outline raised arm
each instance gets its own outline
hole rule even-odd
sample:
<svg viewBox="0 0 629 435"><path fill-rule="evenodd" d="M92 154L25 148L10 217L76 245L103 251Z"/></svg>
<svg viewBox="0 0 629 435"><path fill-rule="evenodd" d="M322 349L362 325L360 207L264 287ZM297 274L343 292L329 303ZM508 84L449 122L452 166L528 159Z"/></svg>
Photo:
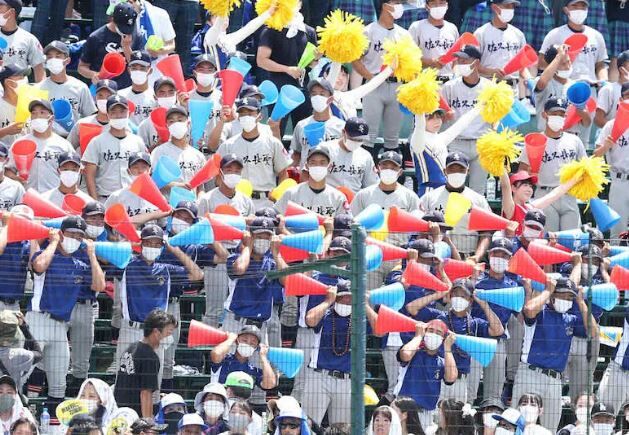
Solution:
<svg viewBox="0 0 629 435"><path fill-rule="evenodd" d="M277 2L276 4L263 13L250 21L243 27L234 32L219 37L219 44L224 45L227 49L235 47L259 29L264 23L273 14L272 9L276 8Z"/></svg>
<svg viewBox="0 0 629 435"><path fill-rule="evenodd" d="M195 262L187 255L177 247L172 246L166 241L166 249L172 253L177 259L185 268L188 272L188 279L191 281L199 281L203 279L203 272Z"/></svg>
<svg viewBox="0 0 629 435"><path fill-rule="evenodd" d="M414 129L411 136L410 141L410 147L413 152L419 155L423 152L426 146L426 122L425 115L414 115L415 124Z"/></svg>
<svg viewBox="0 0 629 435"><path fill-rule="evenodd" d="M482 310L489 324L489 334L493 337L500 336L504 334L504 328L500 320L491 308L487 302L483 301L476 297L473 298Z"/></svg>
<svg viewBox="0 0 629 435"><path fill-rule="evenodd" d="M314 328L320 323L324 316L327 310L335 303L337 290L335 286L332 286L328 288L326 297L324 301L320 304L314 307L307 312L305 319L307 326Z"/></svg>
<svg viewBox="0 0 629 435"><path fill-rule="evenodd" d="M513 197L512 190L507 168L506 167L503 173L500 178L501 191L502 205L502 211L504 215L507 219L512 219L514 215L515 211L515 203Z"/></svg>
<svg viewBox="0 0 629 435"><path fill-rule="evenodd" d="M49 244L41 253L32 263L32 267L34 272L38 274L45 273L53 258L58 245L60 241L60 235L58 230L51 230L49 238Z"/></svg>
<svg viewBox="0 0 629 435"><path fill-rule="evenodd" d="M425 334L425 329L426 325L421 322L417 322L416 327L415 336L410 341L400 348L399 354L399 358L401 362L407 363L411 361L415 355L420 346L422 341Z"/></svg>
<svg viewBox="0 0 629 435"><path fill-rule="evenodd" d="M221 364L225 357L229 352L231 348L234 344L237 338L237 333L229 333L228 338L224 341L215 346L210 353L210 357L213 364Z"/></svg>
<svg viewBox="0 0 629 435"><path fill-rule="evenodd" d="M389 78L393 74L393 70L389 65L381 71L381 72L374 76L368 81L362 85L356 88L349 91L343 92L336 92L334 93L339 94L339 98L348 101L356 101L364 97L375 90Z"/></svg>
<svg viewBox="0 0 629 435"><path fill-rule="evenodd" d="M529 203L533 208L543 209L549 206L553 203L558 200L566 194L576 184L580 181L580 178L576 177L563 184L556 187L547 194L540 198L534 199Z"/></svg>
<svg viewBox="0 0 629 435"><path fill-rule="evenodd" d="M243 275L249 267L252 245L252 238L250 232L244 230L241 246L241 253L235 261L233 265L233 273L238 276Z"/></svg>
<svg viewBox="0 0 629 435"><path fill-rule="evenodd" d="M84 242L87 247L87 254L90 261L91 273L91 289L96 292L104 291L106 283L105 280L105 275L96 256L95 251L94 240L85 239Z"/></svg>
<svg viewBox="0 0 629 435"><path fill-rule="evenodd" d="M444 376L444 381L448 383L454 383L458 377L458 371L455 360L453 356L452 349L452 345L454 344L456 337L452 332L448 331L446 339L444 341L444 361L445 365Z"/></svg>
<svg viewBox="0 0 629 435"><path fill-rule="evenodd" d="M553 293L555 289L556 281L548 278L546 284L546 288L538 295L533 297L525 303L523 311L524 316L529 319L535 319L536 317L541 311L550 298Z"/></svg>
<svg viewBox="0 0 629 435"><path fill-rule="evenodd" d="M277 377L267 357L269 348L267 344L260 344L260 359L263 377L262 378L261 387L266 390L272 389L276 387L277 383Z"/></svg>
<svg viewBox="0 0 629 435"><path fill-rule="evenodd" d="M480 114L480 109L477 107L475 107L470 110L462 115L448 128L444 131L438 134L440 146L446 147L455 139L467 128L469 128Z"/></svg>

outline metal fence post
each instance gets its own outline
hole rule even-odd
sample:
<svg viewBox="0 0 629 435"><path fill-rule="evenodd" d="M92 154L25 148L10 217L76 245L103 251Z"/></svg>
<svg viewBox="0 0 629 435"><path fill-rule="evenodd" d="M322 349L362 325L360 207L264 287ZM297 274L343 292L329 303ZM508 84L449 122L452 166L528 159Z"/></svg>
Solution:
<svg viewBox="0 0 629 435"><path fill-rule="evenodd" d="M365 307L366 283L365 256L365 245L366 233L359 224L353 224L352 229L352 247L351 262L352 302L351 329L351 413L352 435L363 435L365 426L364 390L366 371L366 311Z"/></svg>

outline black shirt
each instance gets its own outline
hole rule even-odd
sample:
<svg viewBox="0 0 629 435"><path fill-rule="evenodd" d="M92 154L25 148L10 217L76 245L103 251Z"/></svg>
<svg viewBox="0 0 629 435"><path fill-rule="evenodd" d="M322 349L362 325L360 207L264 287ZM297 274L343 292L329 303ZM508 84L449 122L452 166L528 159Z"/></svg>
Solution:
<svg viewBox="0 0 629 435"><path fill-rule="evenodd" d="M154 391L158 389L158 375L160 364L157 354L150 346L143 342L139 341L129 346L122 356L120 362L120 366L117 376L114 392L115 399L119 407L130 407L141 415L140 394L140 390L147 390Z"/></svg>

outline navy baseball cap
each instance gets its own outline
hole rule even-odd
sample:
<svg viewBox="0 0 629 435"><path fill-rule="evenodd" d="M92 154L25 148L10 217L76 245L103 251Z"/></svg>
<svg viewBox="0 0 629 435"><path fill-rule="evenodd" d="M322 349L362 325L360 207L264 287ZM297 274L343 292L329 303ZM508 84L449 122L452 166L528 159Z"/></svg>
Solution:
<svg viewBox="0 0 629 435"><path fill-rule="evenodd" d="M1 82L7 78L10 77L18 75L22 75L24 76L28 75L28 70L21 69L16 67L16 66L9 65L1 68L0 69L0 82Z"/></svg>
<svg viewBox="0 0 629 435"><path fill-rule="evenodd" d="M600 402L596 402L593 406L591 412L591 417L593 418L598 415L604 415L610 417L616 418L616 414L615 414L613 406Z"/></svg>
<svg viewBox="0 0 629 435"><path fill-rule="evenodd" d="M307 157L307 161L311 156L319 154L325 156L330 162L330 156L329 152L325 147L317 146L318 147L311 148L309 149Z"/></svg>
<svg viewBox="0 0 629 435"><path fill-rule="evenodd" d="M130 167L139 161L142 161L146 163L150 166L151 164L151 160L149 154L144 152L136 152L131 154L130 154L128 158L128 167Z"/></svg>
<svg viewBox="0 0 629 435"><path fill-rule="evenodd" d="M118 95L111 95L107 100L106 107L108 112L111 108L112 108L118 105L122 106L127 109L128 109L128 101L125 97Z"/></svg>
<svg viewBox="0 0 629 435"><path fill-rule="evenodd" d="M351 226L353 222L353 218L351 215L344 213L339 213L334 218L334 230L333 234L336 236L342 236L346 237L351 238Z"/></svg>
<svg viewBox="0 0 629 435"><path fill-rule="evenodd" d="M44 54L47 54L49 51L54 50L66 55L66 56L69 55L69 48L67 44L61 41L57 40L50 42L43 50Z"/></svg>
<svg viewBox="0 0 629 435"><path fill-rule="evenodd" d="M221 169L231 164L231 163L235 163L239 164L242 169L244 166L242 161L237 155L233 153L230 153L223 156L220 162L220 167Z"/></svg>
<svg viewBox="0 0 629 435"><path fill-rule="evenodd" d="M259 97L257 98L262 99L264 98L264 94L260 91L258 87L254 85L243 84L243 85L239 93L239 98L242 99L249 97Z"/></svg>
<svg viewBox="0 0 629 435"><path fill-rule="evenodd" d="M619 67L623 65L624 63L629 62L629 50L625 50L619 54L617 60L617 64Z"/></svg>
<svg viewBox="0 0 629 435"><path fill-rule="evenodd" d="M21 12L23 5L22 1L20 0L0 0L0 4L4 4L11 8L15 9L16 13L16 17L17 15L18 17Z"/></svg>
<svg viewBox="0 0 629 435"><path fill-rule="evenodd" d="M260 111L261 105L259 100L253 97L246 97L240 99L236 101L236 107L237 111L243 108L251 110Z"/></svg>
<svg viewBox="0 0 629 435"><path fill-rule="evenodd" d="M481 59L481 53L477 47L473 45L465 45L457 52L453 55L458 58L469 59Z"/></svg>
<svg viewBox="0 0 629 435"><path fill-rule="evenodd" d="M93 201L88 203L87 203L83 209L82 214L82 216L100 215L104 215L106 210L105 209L103 204L98 201Z"/></svg>
<svg viewBox="0 0 629 435"><path fill-rule="evenodd" d="M276 225L279 223L277 215L277 211L272 207L263 207L261 208L256 210L254 214L257 217L263 217L272 219Z"/></svg>
<svg viewBox="0 0 629 435"><path fill-rule="evenodd" d="M75 163L80 166L81 164L80 158L78 154L74 152L64 152L60 154L59 154L57 158L58 167L62 166L63 164L67 162L71 162Z"/></svg>
<svg viewBox="0 0 629 435"><path fill-rule="evenodd" d="M451 152L447 155L446 162L446 168L452 165L459 165L465 167L466 169L469 168L469 159L464 153L456 151L457 152Z"/></svg>
<svg viewBox="0 0 629 435"><path fill-rule="evenodd" d="M337 291L336 296L340 296L351 295L351 281L350 281L346 279L339 279L336 286L337 287Z"/></svg>
<svg viewBox="0 0 629 435"><path fill-rule="evenodd" d="M64 231L77 232L84 234L87 229L87 225L83 218L79 216L69 216L64 218L61 224L60 228L62 232Z"/></svg>
<svg viewBox="0 0 629 435"><path fill-rule="evenodd" d="M112 80L106 79L104 80L99 80L96 84L96 89L95 93L102 89L107 89L113 93L116 93L118 90L118 86L116 82Z"/></svg>
<svg viewBox="0 0 629 435"><path fill-rule="evenodd" d="M263 217L256 217L253 221L250 227L251 229L251 233L256 234L256 233L267 232L273 234L275 233L275 224L273 218Z"/></svg>
<svg viewBox="0 0 629 435"><path fill-rule="evenodd" d="M463 278L458 278L452 282L452 291L456 288L461 288L467 292L470 296L473 294L474 290L474 284L471 279Z"/></svg>
<svg viewBox="0 0 629 435"><path fill-rule="evenodd" d="M510 4L514 4L517 6L521 5L520 4L520 1L516 0L492 0L491 3L496 4L501 4L505 5Z"/></svg>
<svg viewBox="0 0 629 435"><path fill-rule="evenodd" d="M134 29L136 20L138 15L134 8L131 4L127 2L123 2L116 5L113 12L113 21L116 26L120 32L126 35L132 34Z"/></svg>
<svg viewBox="0 0 629 435"><path fill-rule="evenodd" d="M8 153L9 153L8 149L5 144L0 143L0 157L8 157Z"/></svg>
<svg viewBox="0 0 629 435"><path fill-rule="evenodd" d="M155 239L164 240L164 233L161 227L155 224L149 224L142 227L140 238L143 240Z"/></svg>
<svg viewBox="0 0 629 435"><path fill-rule="evenodd" d="M311 80L308 84L307 88L308 92L312 92L311 91L314 86L318 86L322 88L327 91L330 95L334 94L334 89L332 85L327 79L321 78L316 78Z"/></svg>
<svg viewBox="0 0 629 435"><path fill-rule="evenodd" d="M173 211L178 211L182 210L187 212L195 219L197 218L198 214L198 208L194 201L184 200L180 201L179 201Z"/></svg>
<svg viewBox="0 0 629 435"><path fill-rule="evenodd" d="M435 253L434 245L431 240L425 239L416 239L408 243L408 248L416 250L418 253L419 257L427 259L430 258L439 258Z"/></svg>
<svg viewBox="0 0 629 435"><path fill-rule="evenodd" d="M205 53L195 57L195 58L193 62L193 69L197 67L198 65L202 63L207 62L211 64L216 68L215 60L214 59L212 55Z"/></svg>
<svg viewBox="0 0 629 435"><path fill-rule="evenodd" d="M176 85L173 79L167 76L163 76L155 81L153 86L154 92L157 92L161 86L165 85L163 84L168 84L172 86L172 87L176 89Z"/></svg>
<svg viewBox="0 0 629 435"><path fill-rule="evenodd" d="M440 229L445 230L451 230L453 227L445 224L445 218L442 212L437 210L433 210L428 212L422 216L422 219L428 222L434 222L439 224Z"/></svg>
<svg viewBox="0 0 629 435"><path fill-rule="evenodd" d="M52 114L53 112L52 107L49 101L44 99L38 99L30 102L28 108L29 112L32 112L34 108L39 106L44 108Z"/></svg>
<svg viewBox="0 0 629 435"><path fill-rule="evenodd" d="M394 151L386 151L380 156L378 164L388 161L393 163L400 167L402 167L403 164L402 157L398 152Z"/></svg>
<svg viewBox="0 0 629 435"><path fill-rule="evenodd" d="M357 117L352 117L347 120L345 124L344 130L349 137L354 140L368 140L369 127L367 123L363 118Z"/></svg>
<svg viewBox="0 0 629 435"><path fill-rule="evenodd" d="M540 227L544 227L546 222L546 218L544 212L539 209L529 209L526 213L523 223L525 226Z"/></svg>
<svg viewBox="0 0 629 435"><path fill-rule="evenodd" d="M352 244L350 239L342 236L338 236L333 238L330 244L329 250L338 250L343 251L346 253L351 253L352 249Z"/></svg>
<svg viewBox="0 0 629 435"><path fill-rule="evenodd" d="M582 257L586 257L597 258L602 261L603 257L602 252L599 247L593 244L586 244L578 247L575 251L582 254Z"/></svg>
<svg viewBox="0 0 629 435"><path fill-rule="evenodd" d="M576 286L573 281L568 278L564 277L559 277L556 281L555 293L572 293L575 297L578 292Z"/></svg>
<svg viewBox="0 0 629 435"><path fill-rule="evenodd" d="M589 0L564 0L564 6L568 6L575 3L585 3L588 7L589 5Z"/></svg>
<svg viewBox="0 0 629 435"><path fill-rule="evenodd" d="M563 99L551 98L549 99L548 99L544 105L544 111L547 112L558 110L561 110L565 112L567 109L567 101Z"/></svg>
<svg viewBox="0 0 629 435"><path fill-rule="evenodd" d="M131 53L130 58L127 65L139 64L145 66L151 66L151 61L150 56L147 51L141 50L136 50Z"/></svg>
<svg viewBox="0 0 629 435"><path fill-rule="evenodd" d="M501 251L506 253L509 255L513 255L513 245L512 241L506 238L498 238L492 241L489 248L489 252L496 251Z"/></svg>
<svg viewBox="0 0 629 435"><path fill-rule="evenodd" d="M178 113L183 115L188 118L188 112L186 108L180 105L174 105L167 110L166 115L166 119L168 119L170 115Z"/></svg>

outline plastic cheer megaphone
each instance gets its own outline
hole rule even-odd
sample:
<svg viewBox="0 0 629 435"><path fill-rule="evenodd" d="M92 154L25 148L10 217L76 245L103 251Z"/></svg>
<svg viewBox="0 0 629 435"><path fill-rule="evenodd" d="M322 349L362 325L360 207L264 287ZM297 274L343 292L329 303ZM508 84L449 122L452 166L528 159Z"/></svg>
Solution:
<svg viewBox="0 0 629 435"><path fill-rule="evenodd" d="M464 32L448 51L439 58L439 62L443 65L445 65L453 61L455 58L454 54L459 51L463 46L468 45L473 45L477 47L479 46L479 42L473 34L468 32Z"/></svg>
<svg viewBox="0 0 629 435"><path fill-rule="evenodd" d="M610 266L612 267L617 266L621 266L625 268L629 268L629 250L628 252L624 252L610 257Z"/></svg>
<svg viewBox="0 0 629 435"><path fill-rule="evenodd" d="M202 219L185 230L169 238L169 244L173 246L186 246L192 244L206 245L214 243L214 236L212 227L210 223L207 219Z"/></svg>
<svg viewBox="0 0 629 435"><path fill-rule="evenodd" d="M525 136L525 148L529 163L530 169L530 173L537 174L539 171L546 146L547 139L546 136L541 133L530 133Z"/></svg>
<svg viewBox="0 0 629 435"><path fill-rule="evenodd" d="M624 134L629 127L629 103L620 102L618 108L614 122L612 127L611 138L615 142Z"/></svg>
<svg viewBox="0 0 629 435"><path fill-rule="evenodd" d="M302 91L298 88L292 85L284 85L280 90L278 98L270 117L274 121L278 121L284 117L293 110L305 102L305 97Z"/></svg>
<svg viewBox="0 0 629 435"><path fill-rule="evenodd" d="M132 257L132 248L130 243L126 242L116 242L98 241L94 243L95 253L99 258L103 259L112 264L119 269L125 269Z"/></svg>
<svg viewBox="0 0 629 435"><path fill-rule="evenodd" d="M316 45L310 42L307 42L306 46L298 62L298 68L305 69L311 62L315 60L317 49Z"/></svg>
<svg viewBox="0 0 629 435"><path fill-rule="evenodd" d="M293 232L300 232L316 230L319 226L319 222L316 215L313 213L309 213L307 214L288 216L285 219L285 224L286 228Z"/></svg>
<svg viewBox="0 0 629 435"><path fill-rule="evenodd" d="M471 206L471 201L460 193L456 192L451 192L448 197L444 213L445 224L453 227L457 225L462 218L467 214Z"/></svg>
<svg viewBox="0 0 629 435"><path fill-rule="evenodd" d="M407 285L414 285L436 291L448 291L449 287L448 285L429 272L423 269L417 262L409 261L403 273L403 278Z"/></svg>
<svg viewBox="0 0 629 435"><path fill-rule="evenodd" d="M43 239L48 237L50 232L49 228L39 223L15 214L11 214L8 219L6 233L7 243L19 242L21 241L28 240Z"/></svg>
<svg viewBox="0 0 629 435"><path fill-rule="evenodd" d="M164 76L169 77L175 82L176 89L180 92L186 92L187 90L186 86L182 67L180 59L178 54L171 54L158 61L156 64L156 67Z"/></svg>
<svg viewBox="0 0 629 435"><path fill-rule="evenodd" d="M488 366L492 361L496 351L497 344L497 340L466 335L462 335L456 334L455 345L469 355L484 367Z"/></svg>
<svg viewBox="0 0 629 435"><path fill-rule="evenodd" d="M533 290L537 292L543 292L546 287L546 282L540 282L533 280L532 279L531 283L532 289ZM548 272L547 277L551 279L556 280L562 276L560 273L549 273Z"/></svg>
<svg viewBox="0 0 629 435"><path fill-rule="evenodd" d="M277 87L273 82L269 80L264 80L258 87L259 91L263 94L264 97L261 103L263 107L264 106L275 104L277 101L279 93Z"/></svg>
<svg viewBox="0 0 629 435"><path fill-rule="evenodd" d="M295 273L287 276L285 280L285 296L301 296L322 295L326 295L329 287L321 282L314 279L302 273Z"/></svg>
<svg viewBox="0 0 629 435"><path fill-rule="evenodd" d="M215 153L205 164L192 178L187 184L193 189L206 182L214 178L218 173L220 169L220 165L221 157L219 153Z"/></svg>
<svg viewBox="0 0 629 435"><path fill-rule="evenodd" d="M108 208L105 213L105 222L121 234L128 240L135 243L140 243L140 238L123 204L117 203Z"/></svg>
<svg viewBox="0 0 629 435"><path fill-rule="evenodd" d="M406 259L408 255L408 251L407 250L386 242L378 240L369 236L366 240L367 245L377 246L381 249L383 256L382 261L389 261L402 259Z"/></svg>
<svg viewBox="0 0 629 435"><path fill-rule="evenodd" d="M63 198L61 208L65 211L70 214L77 215L81 215L84 208L86 204L85 200L77 195L73 194L66 194Z"/></svg>
<svg viewBox="0 0 629 435"><path fill-rule="evenodd" d="M566 230L555 232L554 234L559 244L573 251L582 245L588 244L589 238L589 234L585 233L578 229L574 229L570 230Z"/></svg>
<svg viewBox="0 0 629 435"><path fill-rule="evenodd" d="M179 202L184 200L195 201L196 199L194 192L179 186L175 186L171 188L169 199L169 205L173 208L175 208Z"/></svg>
<svg viewBox="0 0 629 435"><path fill-rule="evenodd" d="M279 371L289 378L293 378L296 376L304 362L304 352L300 349L294 349L274 347L270 347L267 356L272 365Z"/></svg>
<svg viewBox="0 0 629 435"><path fill-rule="evenodd" d="M276 202L282 197L287 190L297 185L297 181L291 178L286 178L278 185L270 191L269 196L270 199Z"/></svg>
<svg viewBox="0 0 629 435"><path fill-rule="evenodd" d="M126 67L126 62L125 57L121 54L117 52L109 52L104 56L101 68L98 74L98 78L102 80L108 79L112 79L120 75L125 71Z"/></svg>
<svg viewBox="0 0 629 435"><path fill-rule="evenodd" d="M383 259L383 253L379 246L372 245L368 245L365 249L365 269L370 272L375 270L381 266Z"/></svg>
<svg viewBox="0 0 629 435"><path fill-rule="evenodd" d="M15 110L15 114L14 121L17 123L23 123L30 117L29 104L34 100L48 100L48 90L43 90L36 86L28 84L23 84L18 86L16 91L17 95L17 104Z"/></svg>
<svg viewBox="0 0 629 435"><path fill-rule="evenodd" d="M506 76L510 75L516 72L530 67L536 64L538 60L538 55L534 48L527 44L502 68L502 73Z"/></svg>
<svg viewBox="0 0 629 435"><path fill-rule="evenodd" d="M50 201L46 199L35 190L30 187L23 196L22 203L30 207L33 211L36 217L53 218L62 217L68 215L65 211Z"/></svg>
<svg viewBox="0 0 629 435"><path fill-rule="evenodd" d="M588 41L588 37L583 33L575 33L570 36L566 38L563 44L568 46L568 55L571 61L574 62L576 58Z"/></svg>
<svg viewBox="0 0 629 435"><path fill-rule="evenodd" d="M42 221L43 225L49 228L60 229L62 223L65 218L66 217L58 217L60 218L49 219Z"/></svg>
<svg viewBox="0 0 629 435"><path fill-rule="evenodd" d="M497 131L500 132L507 128L514 130L520 125L529 122L531 117L530 113L524 105L516 98L513 102L511 109L507 115L500 121L498 126Z"/></svg>
<svg viewBox="0 0 629 435"><path fill-rule="evenodd" d="M629 246L610 246L610 251L609 255L613 256L624 252L628 252L629 250Z"/></svg>
<svg viewBox="0 0 629 435"><path fill-rule="evenodd" d="M525 299L525 292L523 287L513 287L511 288L492 289L486 290L480 289L476 289L474 293L475 296L484 301L518 312L522 311Z"/></svg>
<svg viewBox="0 0 629 435"><path fill-rule="evenodd" d="M206 100L191 100L188 101L191 123L191 132L192 144L196 147L198 142L202 138L205 128L214 108L214 102Z"/></svg>
<svg viewBox="0 0 629 435"><path fill-rule="evenodd" d="M243 231L233 226L228 222L220 216L226 216L224 215L212 215L208 215L208 219L212 227L214 236L214 240L218 242L221 241L238 240L242 239L243 235Z"/></svg>
<svg viewBox="0 0 629 435"><path fill-rule="evenodd" d="M227 332L221 330L210 326L196 320L191 320L188 333L188 340L187 347L207 346L211 346L219 344L225 341L228 337Z"/></svg>
<svg viewBox="0 0 629 435"><path fill-rule="evenodd" d="M569 262L571 259L571 254L564 251L541 243L530 243L527 251L536 263L542 266Z"/></svg>
<svg viewBox="0 0 629 435"><path fill-rule="evenodd" d="M151 122L157 133L159 137L160 143L166 142L170 139L170 134L168 129L166 125L166 117L167 109L164 107L157 107L151 112L150 116Z"/></svg>
<svg viewBox="0 0 629 435"><path fill-rule="evenodd" d="M79 123L78 127L79 131L79 141L80 145L81 155L83 155L88 145L93 138L99 135L103 132L103 126L95 124L87 123Z"/></svg>
<svg viewBox="0 0 629 435"><path fill-rule="evenodd" d="M290 247L307 251L311 253L321 254L323 251L323 241L324 237L323 232L317 229L317 230L283 236L281 244Z"/></svg>
<svg viewBox="0 0 629 435"><path fill-rule="evenodd" d="M590 199L590 207L598 228L603 232L608 230L615 226L620 220L621 216L614 210L601 200L597 198Z"/></svg>
<svg viewBox="0 0 629 435"><path fill-rule="evenodd" d="M604 283L591 286L592 304L596 305L606 311L610 311L617 305L619 294L617 287L612 283ZM589 294L589 288L584 288L585 295Z"/></svg>
<svg viewBox="0 0 629 435"><path fill-rule="evenodd" d="M367 231L379 229L383 225L384 221L384 212L380 205L376 204L371 204L365 208L365 209L355 216L354 220L364 227Z"/></svg>
<svg viewBox="0 0 629 435"><path fill-rule="evenodd" d="M289 246L280 246L280 251L279 249L280 254L284 260L287 264L304 261L310 257L310 254L306 251L298 249L287 247Z"/></svg>
<svg viewBox="0 0 629 435"><path fill-rule="evenodd" d="M472 207L469 218L468 225L468 230L473 231L496 231L505 229L509 225L510 221L507 219L497 215L490 211L482 209L478 207Z"/></svg>
<svg viewBox="0 0 629 435"><path fill-rule="evenodd" d="M520 248L510 260L508 270L510 272L532 280L545 283L547 279L546 275L536 262L533 259L524 248Z"/></svg>
<svg viewBox="0 0 629 435"><path fill-rule="evenodd" d="M284 215L287 217L290 216L306 214L311 214L311 213L316 215L320 225L324 222L325 218L321 215L317 214L306 208L292 201L288 201Z"/></svg>
<svg viewBox="0 0 629 435"><path fill-rule="evenodd" d="M405 290L403 285L398 282L369 291L369 302L373 305L384 305L396 311L400 310L403 307L405 299Z"/></svg>
<svg viewBox="0 0 629 435"><path fill-rule="evenodd" d="M629 269L625 268L621 266L615 266L612 270L610 277L610 282L616 285L616 286L619 291L624 291L629 290Z"/></svg>
<svg viewBox="0 0 629 435"><path fill-rule="evenodd" d="M310 148L314 148L322 142L325 136L325 122L316 122L316 121L306 125L303 129L303 133Z"/></svg>
<svg viewBox="0 0 629 435"><path fill-rule="evenodd" d="M381 305L379 309L374 332L378 335L394 332L415 332L417 321L386 306Z"/></svg>
<svg viewBox="0 0 629 435"><path fill-rule="evenodd" d="M51 104L53 110L55 121L58 124L65 130L68 132L71 130L74 124L73 116L72 107L69 101L64 99L55 99Z"/></svg>
<svg viewBox="0 0 629 435"><path fill-rule="evenodd" d="M217 214L221 214L235 216L241 216L239 211L229 204L218 204L213 211L213 213Z"/></svg>
<svg viewBox="0 0 629 435"><path fill-rule="evenodd" d="M151 177L147 173L143 173L135 179L129 187L129 191L134 194L152 204L162 211L166 212L172 209Z"/></svg>
<svg viewBox="0 0 629 435"><path fill-rule="evenodd" d="M37 149L37 145L34 141L26 139L17 140L12 146L11 149L16 168L20 177L24 179L28 179L29 173L32 166Z"/></svg>
<svg viewBox="0 0 629 435"><path fill-rule="evenodd" d="M591 95L591 88L589 84L583 81L577 81L568 88L566 92L566 96L569 102L575 106L580 109L584 108Z"/></svg>
<svg viewBox="0 0 629 435"><path fill-rule="evenodd" d="M242 86L243 80L243 76L240 72L232 70L221 70L217 74L221 80L222 100L222 105L231 107L234 103Z"/></svg>
<svg viewBox="0 0 629 435"><path fill-rule="evenodd" d="M406 233L415 232L427 232L429 229L429 223L404 210L397 207L392 207L389 212L388 221L388 230L391 232L402 232Z"/></svg>
<svg viewBox="0 0 629 435"><path fill-rule="evenodd" d="M576 125L581 121L581 117L577 111L577 107L573 105L569 105L566 111L565 122L564 120L563 130L566 131L570 129ZM585 104L585 108L588 113L594 113L597 105L596 100L592 97L590 97Z"/></svg>
<svg viewBox="0 0 629 435"><path fill-rule="evenodd" d="M227 69L236 71L240 73L244 78L252 67L248 62L236 56L230 57L229 63Z"/></svg>
<svg viewBox="0 0 629 435"><path fill-rule="evenodd" d="M444 271L448 278L452 281L459 278L465 278L469 277L473 274L475 266L465 261L456 260L447 258L445 262L444 267Z"/></svg>
<svg viewBox="0 0 629 435"><path fill-rule="evenodd" d="M178 164L173 159L166 155L162 155L158 160L152 172L151 177L155 183L158 189L161 189L170 183L179 180L181 177L181 170Z"/></svg>

